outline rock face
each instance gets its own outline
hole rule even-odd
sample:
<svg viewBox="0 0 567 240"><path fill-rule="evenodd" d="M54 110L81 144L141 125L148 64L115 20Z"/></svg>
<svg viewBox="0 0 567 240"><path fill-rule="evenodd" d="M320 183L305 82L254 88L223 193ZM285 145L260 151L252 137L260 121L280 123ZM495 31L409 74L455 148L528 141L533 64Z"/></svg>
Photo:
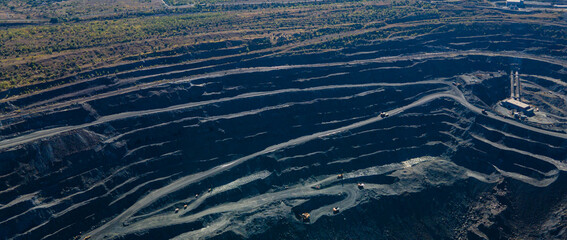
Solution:
<svg viewBox="0 0 567 240"><path fill-rule="evenodd" d="M8 113L2 119L0 149L0 239L71 239L78 235L101 239L522 239L566 239L567 184L567 134L562 129L565 123L565 104L540 103L542 92L554 92L556 103L565 98L564 84L567 61L557 58L551 60L536 53L501 44L497 40L510 36L495 35L488 41L471 30L467 36L428 34L419 37L353 46L339 51L244 57L238 65L220 66L209 72L192 73L193 65L183 64L117 75L122 77L68 86L15 100L9 104L25 110L20 114ZM526 98L532 105L553 109L554 123L547 124L524 122L494 112L497 102L509 95L508 71L520 67L527 87ZM556 43L530 38L528 32L512 36L519 43L548 46ZM131 84L148 74L141 87ZM436 46L453 46L450 50L436 51ZM302 213L310 213L309 221L301 221ZM415 46L403 51L395 46ZM520 58L523 65L514 65Z"/></svg>

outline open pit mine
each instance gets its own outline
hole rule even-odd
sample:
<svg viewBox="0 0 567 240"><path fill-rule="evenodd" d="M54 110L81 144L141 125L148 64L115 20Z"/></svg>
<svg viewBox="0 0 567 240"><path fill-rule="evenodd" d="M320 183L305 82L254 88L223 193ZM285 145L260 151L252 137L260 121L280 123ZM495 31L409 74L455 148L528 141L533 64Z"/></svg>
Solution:
<svg viewBox="0 0 567 240"><path fill-rule="evenodd" d="M2 100L0 122L0 239L567 239L567 62L565 41L540 37L532 28L533 22L488 21L477 28L447 28L373 41L370 28L334 37L361 36L359 40L336 49L319 50L324 39L240 50L253 41L225 41L196 48L189 54L161 56L106 68L101 76L94 74L47 89ZM414 24L406 28L422 29Z"/></svg>

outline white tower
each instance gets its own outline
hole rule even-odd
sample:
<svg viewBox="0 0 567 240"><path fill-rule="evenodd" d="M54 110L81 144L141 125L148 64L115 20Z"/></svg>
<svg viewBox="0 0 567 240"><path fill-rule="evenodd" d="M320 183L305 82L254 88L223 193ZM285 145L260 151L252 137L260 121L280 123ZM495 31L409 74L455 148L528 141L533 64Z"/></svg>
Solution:
<svg viewBox="0 0 567 240"><path fill-rule="evenodd" d="M515 94L514 94L515 92L514 87L515 83L514 79L514 75L513 71L511 71L510 76L510 98L514 98Z"/></svg>
<svg viewBox="0 0 567 240"><path fill-rule="evenodd" d="M521 101L521 82L519 76L518 71L516 71L516 82L517 86L516 88L517 94L516 96L518 101Z"/></svg>

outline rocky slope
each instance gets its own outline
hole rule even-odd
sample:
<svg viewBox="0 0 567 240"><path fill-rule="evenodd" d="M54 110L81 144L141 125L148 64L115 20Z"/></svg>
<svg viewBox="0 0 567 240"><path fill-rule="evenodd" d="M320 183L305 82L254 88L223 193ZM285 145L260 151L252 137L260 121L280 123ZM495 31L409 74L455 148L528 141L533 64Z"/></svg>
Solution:
<svg viewBox="0 0 567 240"><path fill-rule="evenodd" d="M310 46L295 51L232 56L230 52L225 52L226 65L211 61L167 64L160 63L149 69L125 70L111 77L96 78L4 102L4 108L22 109L6 112L0 119L0 239L71 239L76 236L91 236L95 239L268 239L565 239L567 134L563 131L565 104L537 104L537 93L548 91L558 96L556 103L565 101L566 61L548 49L564 49L564 43L538 39L514 25L518 31L510 35L494 34L487 38L474 31L433 33L381 42L371 41L333 51L306 51ZM492 111L498 101L509 96L508 72L520 68L526 84L533 84L526 96L534 105L555 110L556 123L543 126L519 121ZM305 212L312 214L308 222L301 222L300 215ZM340 213L332 213L332 207L340 207ZM466 76L478 78L472 84ZM538 46L526 51L525 45Z"/></svg>

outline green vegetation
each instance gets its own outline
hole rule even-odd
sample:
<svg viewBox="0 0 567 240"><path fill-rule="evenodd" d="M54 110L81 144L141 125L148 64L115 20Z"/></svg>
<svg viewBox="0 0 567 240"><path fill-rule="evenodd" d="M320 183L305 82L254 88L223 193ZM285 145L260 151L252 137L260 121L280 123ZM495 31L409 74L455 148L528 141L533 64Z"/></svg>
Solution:
<svg viewBox="0 0 567 240"><path fill-rule="evenodd" d="M170 6L175 6L194 5L213 4L233 3L236 3L240 1L236 0L164 0L165 3Z"/></svg>
<svg viewBox="0 0 567 240"><path fill-rule="evenodd" d="M162 1L150 0L93 0L91 1L79 0L0 0L0 21L5 20L42 20L46 22L55 21L59 21L87 19L137 13L158 11L164 8Z"/></svg>
<svg viewBox="0 0 567 240"><path fill-rule="evenodd" d="M322 42L311 45L313 49L335 49L368 41L404 36L415 36L431 31L436 31L441 23L459 23L454 26L470 26L470 23L492 21L505 17L528 21L535 18L542 20L557 19L557 13L541 13L529 15L510 15L494 10L469 11L459 5L444 4L440 5L417 1L339 1L333 2L213 5L198 5L191 7L148 10L145 4L155 7L155 1L129 0L116 1L96 0L102 3L117 2L116 4L135 3L131 14L124 15L123 9L114 14L87 18L84 11L80 14L59 14L56 10L50 14L52 23L8 28L0 31L0 89L7 89L47 82L110 65L122 64L134 61L144 55L148 58L186 53L194 45L232 40L247 42L256 39L269 39L268 44L260 45L264 48L296 43L313 39ZM543 35L565 38L567 34L565 28L543 28L539 30ZM24 4L34 5L34 0L26 3L22 1L4 2L0 5L12 6L16 9L26 9ZM45 4L67 6L77 1L49 1Z"/></svg>

